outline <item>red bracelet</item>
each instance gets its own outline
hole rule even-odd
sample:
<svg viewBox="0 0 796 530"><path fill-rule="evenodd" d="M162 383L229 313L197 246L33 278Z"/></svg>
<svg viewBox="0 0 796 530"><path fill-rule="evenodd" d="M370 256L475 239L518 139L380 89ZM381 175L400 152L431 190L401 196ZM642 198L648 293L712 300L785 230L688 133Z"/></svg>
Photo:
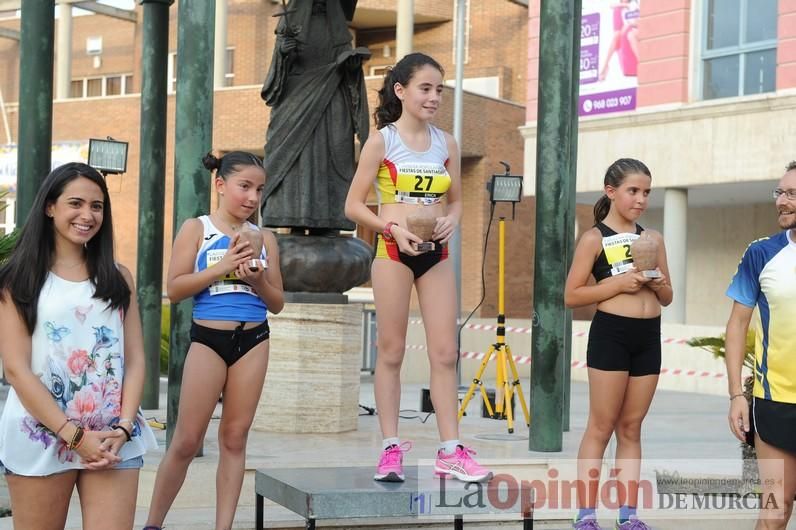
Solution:
<svg viewBox="0 0 796 530"><path fill-rule="evenodd" d="M386 224L386 225L382 232L382 236L387 240L394 240L394 238L392 234L392 227L398 224L396 223L391 221Z"/></svg>
<svg viewBox="0 0 796 530"><path fill-rule="evenodd" d="M69 420L68 417L58 429L59 430L55 431L55 436L57 437L68 423L69 423Z"/></svg>

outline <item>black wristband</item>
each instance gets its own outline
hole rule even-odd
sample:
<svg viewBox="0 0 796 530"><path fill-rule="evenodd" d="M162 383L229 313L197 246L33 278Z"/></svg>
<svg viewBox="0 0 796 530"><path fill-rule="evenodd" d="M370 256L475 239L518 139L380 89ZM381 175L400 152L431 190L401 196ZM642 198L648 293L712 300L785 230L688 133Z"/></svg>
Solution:
<svg viewBox="0 0 796 530"><path fill-rule="evenodd" d="M118 424L113 426L112 426L114 430L118 429L122 430L125 434L127 441L130 441L132 437L130 431L124 427Z"/></svg>

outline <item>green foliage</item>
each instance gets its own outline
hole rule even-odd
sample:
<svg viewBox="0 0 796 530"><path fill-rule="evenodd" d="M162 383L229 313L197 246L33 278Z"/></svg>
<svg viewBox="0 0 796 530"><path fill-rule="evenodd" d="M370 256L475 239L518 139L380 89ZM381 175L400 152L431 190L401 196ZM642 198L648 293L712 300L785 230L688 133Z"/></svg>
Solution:
<svg viewBox="0 0 796 530"><path fill-rule="evenodd" d="M686 342L690 346L700 348L709 352L717 359L724 359L726 354L725 343L725 333L717 337L695 337ZM755 359L754 355L755 341L755 334L752 329L747 333L746 340L744 362L744 366L753 371Z"/></svg>
<svg viewBox="0 0 796 530"><path fill-rule="evenodd" d="M170 304L163 304L161 310L161 329L160 352L160 371L161 375L168 375L168 366L170 337Z"/></svg>
<svg viewBox="0 0 796 530"><path fill-rule="evenodd" d="M18 230L16 229L10 233L0 236L0 264L6 261L15 247L18 236ZM8 204L2 203L0 206L0 211L4 210ZM0 201L8 193L4 192L0 194Z"/></svg>
<svg viewBox="0 0 796 530"><path fill-rule="evenodd" d="M19 233L19 231L15 229L15 230L8 234L0 235L0 264L4 263L8 258L14 249L15 248Z"/></svg>

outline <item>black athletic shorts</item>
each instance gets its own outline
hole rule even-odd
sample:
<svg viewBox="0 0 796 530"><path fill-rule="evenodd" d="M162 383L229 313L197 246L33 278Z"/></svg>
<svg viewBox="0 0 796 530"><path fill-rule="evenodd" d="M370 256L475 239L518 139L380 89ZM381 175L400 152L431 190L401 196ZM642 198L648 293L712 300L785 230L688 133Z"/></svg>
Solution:
<svg viewBox="0 0 796 530"><path fill-rule="evenodd" d="M244 329L245 322L241 322L239 326L233 330L225 330L206 327L193 322L190 330L191 342L202 344L214 350L225 362L230 367L254 347L270 338L270 329L267 319L257 326L249 329Z"/></svg>
<svg viewBox="0 0 796 530"><path fill-rule="evenodd" d="M598 310L592 321L589 333L587 351L587 367L608 371L626 371L631 376L639 376L659 374L661 366L661 343L660 316L652 318L635 318L616 315Z"/></svg>
<svg viewBox="0 0 796 530"><path fill-rule="evenodd" d="M752 415L751 419L752 425L750 432L756 431L762 441L775 447L796 454L796 404L779 402L755 397L752 404Z"/></svg>

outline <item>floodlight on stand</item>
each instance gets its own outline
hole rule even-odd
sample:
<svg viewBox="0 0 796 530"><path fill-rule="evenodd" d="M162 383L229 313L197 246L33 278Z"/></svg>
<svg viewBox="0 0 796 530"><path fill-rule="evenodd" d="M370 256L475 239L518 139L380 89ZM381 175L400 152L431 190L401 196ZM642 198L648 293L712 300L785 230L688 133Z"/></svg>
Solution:
<svg viewBox="0 0 796 530"><path fill-rule="evenodd" d="M495 342L489 347L476 374L462 400L458 415L460 421L471 399L477 390L483 399L487 415L495 419L506 419L508 423L508 434L514 433L514 396L519 399L526 425L530 428L530 416L513 355L506 341L505 288L505 217L500 216L498 226L499 239L497 247L498 276L498 310ZM510 166L501 160L506 172L501 175L493 175L487 186L491 201L490 216L484 243L485 260L488 247L489 228L491 227L495 204L499 202L512 202L512 220L516 204L521 200L523 176L510 175ZM495 358L496 385L492 400L484 386L482 377L494 354Z"/></svg>
<svg viewBox="0 0 796 530"><path fill-rule="evenodd" d="M128 149L128 142L123 142L117 141L109 136L106 140L98 139L89 139L89 145L88 164L99 171L104 175L113 174L120 174L126 172Z"/></svg>
<svg viewBox="0 0 796 530"><path fill-rule="evenodd" d="M512 219L514 219L515 204L521 200L522 194L523 176L510 175L510 166L506 162L500 161L505 169L505 173L501 175L492 175L491 179L486 185L490 195L490 202L494 204L498 202L512 202Z"/></svg>

